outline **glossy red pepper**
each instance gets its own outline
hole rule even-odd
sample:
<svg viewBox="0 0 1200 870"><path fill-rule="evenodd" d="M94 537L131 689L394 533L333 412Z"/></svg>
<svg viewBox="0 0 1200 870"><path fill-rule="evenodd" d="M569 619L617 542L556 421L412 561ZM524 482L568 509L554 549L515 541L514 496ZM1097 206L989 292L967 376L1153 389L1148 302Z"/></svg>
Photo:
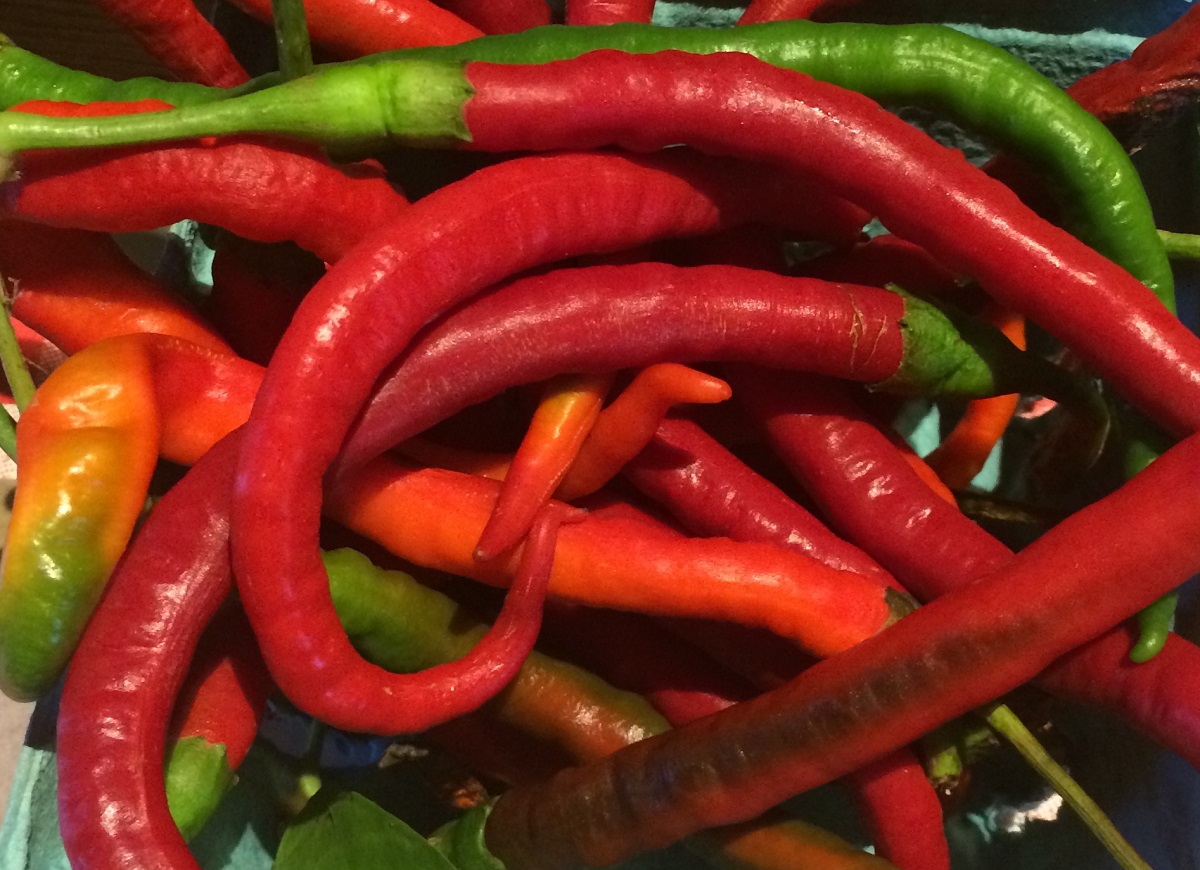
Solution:
<svg viewBox="0 0 1200 870"><path fill-rule="evenodd" d="M305 15L312 42L339 56L349 58L395 49L460 43L483 35L482 31L429 0L379 0L372 2L357 0L309 0L305 4ZM272 6L270 0L235 0L235 5L259 20L268 23L272 22Z"/></svg>
<svg viewBox="0 0 1200 870"><path fill-rule="evenodd" d="M778 449L836 527L901 576L919 599L929 600L970 583L1012 562L1013 553L925 486L889 440L878 432L858 406L834 389L807 380L790 383L786 399L761 381L747 384L735 378L737 393L761 419L770 418ZM1200 708L1189 691L1190 646L1172 636L1166 645L1173 650L1168 661L1152 668L1121 661L1131 647L1125 628L1117 628L1095 641L1076 648L1061 667L1055 662L1039 679L1055 692L1114 711L1151 739L1200 764Z"/></svg>
<svg viewBox="0 0 1200 870"><path fill-rule="evenodd" d="M108 236L87 231L52 228L18 221L0 221L0 258L7 277L17 285L12 304L13 313L68 354L74 353L101 338L140 332L174 335L205 347L228 352L229 347L195 309L157 280L134 265Z"/></svg>
<svg viewBox="0 0 1200 870"><path fill-rule="evenodd" d="M38 153L23 159L21 178L0 186L0 209L23 220L104 232L147 231L190 219L221 226L247 238L265 242L292 241L331 262L367 232L407 208L407 202L377 170L365 166L337 167L315 149L277 142L226 139L184 143L167 148L131 148L82 153ZM149 100L134 104L75 104L40 101L17 106L11 110L56 117L92 117L102 114L163 111L171 107L158 101Z"/></svg>
<svg viewBox="0 0 1200 870"><path fill-rule="evenodd" d="M654 0L569 0L566 4L566 25L609 25L622 22L633 22L650 23L654 8Z"/></svg>
<svg viewBox="0 0 1200 870"><path fill-rule="evenodd" d="M663 504L692 534L729 537L738 540L771 541L809 555L835 568L853 571L885 585L899 586L893 578L865 552L833 534L823 523L776 486L752 470L696 424L681 418L668 418L660 424L654 440L623 469L623 473L640 491Z"/></svg>
<svg viewBox="0 0 1200 870"><path fill-rule="evenodd" d="M551 10L546 0L509 0L499 4L491 0L437 0L438 4L487 34L514 33L551 23Z"/></svg>
<svg viewBox="0 0 1200 870"><path fill-rule="evenodd" d="M129 30L146 51L182 80L220 87L232 87L246 82L249 77L220 33L201 13L193 3L186 0L96 0L96 4L112 19Z"/></svg>
<svg viewBox="0 0 1200 870"><path fill-rule="evenodd" d="M599 764L564 772L539 789L517 788L498 799L486 826L487 845L501 861L527 869L610 863L638 851L669 843L693 830L745 818L796 793L854 769L1030 679L1059 656L1137 610L1200 568L1200 488L1195 477L1200 457L1200 436L1191 436L1115 492L1064 521L989 577L932 603L851 650L813 666L789 685L668 735L657 736L615 754ZM1165 493L1172 510L1161 510Z"/></svg>

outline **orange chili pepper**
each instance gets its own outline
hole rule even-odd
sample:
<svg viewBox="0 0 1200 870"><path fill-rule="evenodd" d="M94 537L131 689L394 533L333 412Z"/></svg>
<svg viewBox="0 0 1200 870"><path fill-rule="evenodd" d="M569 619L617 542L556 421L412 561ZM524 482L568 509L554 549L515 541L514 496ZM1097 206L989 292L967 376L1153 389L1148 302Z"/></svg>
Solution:
<svg viewBox="0 0 1200 870"><path fill-rule="evenodd" d="M1010 423L1019 401L1017 393L982 399L970 400L962 417L934 451L926 457L926 461L945 484L952 489L966 487L979 474L998 441ZM1025 350L1025 321L1023 315L992 304L988 308L985 317L995 325L1020 349Z"/></svg>
<svg viewBox="0 0 1200 870"><path fill-rule="evenodd" d="M559 485L556 496L567 501L593 493L614 477L624 465L649 444L668 409L677 404L711 404L727 400L732 393L727 383L717 378L680 364L664 363L650 366L643 370L617 399L601 412L569 470Z"/></svg>
<svg viewBox="0 0 1200 870"><path fill-rule="evenodd" d="M150 363L141 346L112 339L91 347L87 356L68 359L48 377L22 415L17 427L20 478L0 572L0 688L13 699L32 700L49 690L68 661L111 572L126 545L144 505L147 488L158 457L158 418L151 397L153 393Z"/></svg>
<svg viewBox="0 0 1200 870"><path fill-rule="evenodd" d="M610 528L605 521L589 518L560 530L550 589L553 596L583 604L661 614L722 619L765 628L790 639L817 655L831 655L877 632L894 618L884 589L857 574L836 570L769 544L735 542L718 538L674 538L659 534L636 535L628 522ZM409 470L383 457L364 466L349 479L335 483L327 497L326 510L334 518L412 562L496 585L506 585L513 569L510 558L481 563L474 559L472 544L492 509L498 487L495 482L438 469Z"/></svg>
<svg viewBox="0 0 1200 870"><path fill-rule="evenodd" d="M574 461L600 413L600 408L613 379L611 375L569 375L554 377L546 385L527 432L510 465L494 509L480 536L474 558L481 560L492 559L516 545L529 528L538 510L548 501Z"/></svg>
<svg viewBox="0 0 1200 870"><path fill-rule="evenodd" d="M14 221L0 221L0 258L7 276L16 286L13 315L70 355L104 337L140 332L151 332L175 335L208 348L229 351L229 345L185 301L147 273L136 267L107 235L82 230L62 229Z"/></svg>

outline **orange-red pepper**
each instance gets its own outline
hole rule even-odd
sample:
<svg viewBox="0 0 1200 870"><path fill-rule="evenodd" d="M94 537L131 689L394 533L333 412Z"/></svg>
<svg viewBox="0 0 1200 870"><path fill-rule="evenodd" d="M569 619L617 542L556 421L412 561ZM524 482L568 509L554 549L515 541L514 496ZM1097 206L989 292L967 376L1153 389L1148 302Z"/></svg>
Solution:
<svg viewBox="0 0 1200 870"><path fill-rule="evenodd" d="M17 425L20 483L17 490L0 573L0 689L17 700L33 700L50 688L67 662L143 508L150 478L158 457L158 417L151 399L153 392L150 362L142 347L118 339L96 344L87 353L67 360L43 383Z"/></svg>

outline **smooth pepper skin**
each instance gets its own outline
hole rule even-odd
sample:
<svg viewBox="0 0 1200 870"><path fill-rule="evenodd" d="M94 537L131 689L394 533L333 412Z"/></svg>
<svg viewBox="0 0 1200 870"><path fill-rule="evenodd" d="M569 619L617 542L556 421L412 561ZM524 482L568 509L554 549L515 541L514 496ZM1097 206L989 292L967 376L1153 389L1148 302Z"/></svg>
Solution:
<svg viewBox="0 0 1200 870"><path fill-rule="evenodd" d="M17 429L21 476L0 568L0 686L12 699L33 701L51 687L67 663L144 506L146 488L157 459L158 428L149 361L139 348L118 341L98 344L64 363L44 382L21 418Z"/></svg>
<svg viewBox="0 0 1200 870"><path fill-rule="evenodd" d="M464 107L473 149L502 151L620 146L643 151L683 140L703 151L735 154L810 172L832 190L878 215L894 233L925 248L953 269L975 278L990 295L1045 327L1144 412L1178 436L1200 429L1200 342L1140 281L1066 232L1033 214L1010 190L972 167L961 155L938 144L867 98L740 55L728 54L703 58L671 52L635 58L615 52L594 52L578 60L557 62L540 67L470 63L465 72L477 91ZM731 114L739 119L735 126L724 122Z"/></svg>
<svg viewBox="0 0 1200 870"><path fill-rule="evenodd" d="M1114 493L1065 520L991 576L928 605L843 654L819 663L785 686L709 719L624 749L598 764L563 772L542 787L512 789L498 800L486 829L488 847L508 865L539 870L584 865L600 866L675 840L695 829L747 818L789 796L840 776L1034 677L1054 659L1121 620L1200 568L1200 436L1191 436ZM1165 496L1172 510L1160 510Z"/></svg>
<svg viewBox="0 0 1200 870"><path fill-rule="evenodd" d="M721 225L718 205L678 178L635 171L637 165L610 155L564 155L511 161L477 173L420 201L333 267L305 299L274 357L247 425L247 445L234 499L236 572L245 605L263 645L265 658L282 689L308 711L343 727L392 733L396 722L412 713L389 694L389 681L357 677L362 663L336 625L321 564L315 558L316 523L322 479L377 377L426 321L449 305L529 266L577 253L610 249ZM305 613L302 641L295 626L277 624L285 613ZM495 243L482 250L473 242L485 226ZM395 295L389 288L410 282L414 291ZM473 246L480 256L465 259L457 252ZM322 401L321 414L312 416L311 401ZM370 684L368 701L356 688ZM590 179L585 190L575 183L581 176Z"/></svg>

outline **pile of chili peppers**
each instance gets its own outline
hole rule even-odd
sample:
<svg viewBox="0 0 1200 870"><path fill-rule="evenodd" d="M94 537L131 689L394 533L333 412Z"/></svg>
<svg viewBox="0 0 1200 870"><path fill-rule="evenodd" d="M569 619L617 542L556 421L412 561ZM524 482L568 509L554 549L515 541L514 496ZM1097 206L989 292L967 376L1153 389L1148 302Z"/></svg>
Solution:
<svg viewBox="0 0 1200 870"><path fill-rule="evenodd" d="M0 272L11 292L4 369L20 420L1 434L20 475L0 576L0 688L18 700L61 694L57 723L60 830L74 868L198 867L188 845L227 799L271 709L295 708L318 728L400 738L447 757L479 787L452 790L447 827L423 832L453 866L532 870L609 865L680 842L701 862L743 868L949 868L943 806L970 785L963 747L989 727L1015 743L1126 868L1147 865L1021 721L1031 694L1091 707L1200 767L1200 651L1171 627L1176 591L1200 566L1200 340L1176 318L1171 260L1181 236L1161 233L1130 155L1191 111L1200 67L1200 10L1065 92L1004 51L943 26L834 23L847 1L754 2L729 30L654 26L654 3L569 0L561 13L538 0L236 2L276 29L280 70L255 80L188 0L101 3L181 80L103 80L0 42ZM176 287L134 265L113 238L197 221L212 257L210 285ZM853 797L871 853L799 819L788 799L839 780ZM997 145L998 156L980 168L880 105L930 107ZM898 422L935 403L947 421L934 452L918 456ZM53 372L28 372L20 359L48 343L67 357ZM998 454L1006 463L993 493L972 485Z"/></svg>

